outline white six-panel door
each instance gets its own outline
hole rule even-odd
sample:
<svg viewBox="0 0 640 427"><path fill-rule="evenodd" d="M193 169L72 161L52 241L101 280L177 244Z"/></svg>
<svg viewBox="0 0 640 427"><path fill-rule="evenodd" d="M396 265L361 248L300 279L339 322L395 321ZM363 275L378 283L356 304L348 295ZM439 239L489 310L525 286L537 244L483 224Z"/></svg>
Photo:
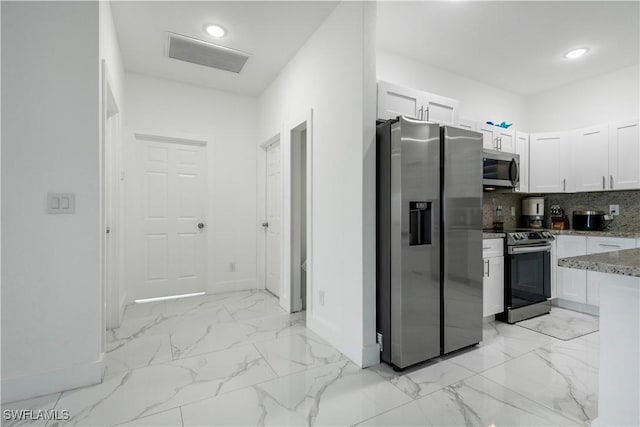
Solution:
<svg viewBox="0 0 640 427"><path fill-rule="evenodd" d="M140 220L141 258L138 268L142 270L138 276L142 279L136 289L136 299L187 294L206 291L207 274L206 261L207 254L206 219L207 194L206 187L207 166L205 146L148 140L139 140L142 152L140 160L141 174L139 174L140 184Z"/></svg>
<svg viewBox="0 0 640 427"><path fill-rule="evenodd" d="M280 143L273 143L267 150L266 155L267 159L266 172L267 177L266 184L266 203L267 215L266 242L266 288L276 296L280 296L281 272L281 246L280 242L281 234L281 189L282 185L281 174L281 168Z"/></svg>

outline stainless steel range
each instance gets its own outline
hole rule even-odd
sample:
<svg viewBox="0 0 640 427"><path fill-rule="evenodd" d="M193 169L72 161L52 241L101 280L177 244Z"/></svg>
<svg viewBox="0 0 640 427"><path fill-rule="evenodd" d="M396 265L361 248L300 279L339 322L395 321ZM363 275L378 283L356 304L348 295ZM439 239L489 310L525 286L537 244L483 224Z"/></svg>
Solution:
<svg viewBox="0 0 640 427"><path fill-rule="evenodd" d="M551 243L554 239L553 235L547 231L524 229L506 231L505 287L505 311L497 319L512 323L549 313L551 306L549 301L551 282Z"/></svg>

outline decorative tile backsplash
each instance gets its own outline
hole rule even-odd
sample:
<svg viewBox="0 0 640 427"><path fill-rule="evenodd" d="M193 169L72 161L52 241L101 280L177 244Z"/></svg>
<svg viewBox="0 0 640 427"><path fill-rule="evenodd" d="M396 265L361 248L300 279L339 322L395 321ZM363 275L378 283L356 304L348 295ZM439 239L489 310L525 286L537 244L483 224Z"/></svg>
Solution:
<svg viewBox="0 0 640 427"><path fill-rule="evenodd" d="M493 223L495 216L495 212L498 205L502 206L504 226L505 229L511 229L520 227L521 205L523 194L515 193L483 192L483 228L493 228ZM512 207L515 208L515 216L511 216Z"/></svg>
<svg viewBox="0 0 640 427"><path fill-rule="evenodd" d="M572 212L579 210L590 210L603 211L609 214L609 205L614 204L619 205L620 210L620 214L614 218L608 229L612 231L640 231L640 190L632 190L630 191L592 192L585 193L563 194L548 194L544 196L545 202L545 217L549 219L549 208L553 205L560 205L564 210L569 219L570 224L572 227Z"/></svg>
<svg viewBox="0 0 640 427"><path fill-rule="evenodd" d="M640 190L624 191L594 192L567 194L569 193L547 194L543 195L545 202L545 227L550 227L550 217L549 208L553 205L559 205L563 208L569 219L570 225L572 221L572 212L578 210L593 210L609 212L609 205L614 204L619 205L620 213L611 223L608 230L613 231L631 231L640 232ZM483 228L492 228L496 208L499 204L503 207L504 229L521 227L520 221L522 198L537 195L534 194L504 193L487 192L483 194ZM511 216L511 207L515 207L516 216Z"/></svg>

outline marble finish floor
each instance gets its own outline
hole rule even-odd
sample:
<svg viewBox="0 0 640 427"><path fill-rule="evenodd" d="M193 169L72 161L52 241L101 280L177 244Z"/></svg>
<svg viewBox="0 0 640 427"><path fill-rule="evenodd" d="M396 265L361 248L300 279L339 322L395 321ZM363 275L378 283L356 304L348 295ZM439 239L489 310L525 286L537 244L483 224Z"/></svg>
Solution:
<svg viewBox="0 0 640 427"><path fill-rule="evenodd" d="M517 323L518 326L525 328L563 340L570 340L599 330L599 317L573 311L557 307L552 307L549 314L522 321Z"/></svg>
<svg viewBox="0 0 640 427"><path fill-rule="evenodd" d="M494 322L484 324L483 343L476 347L427 362L399 373L383 364L362 370L305 326L305 313L286 315L272 295L262 291L242 291L128 306L121 327L110 332L105 377L101 384L2 405L2 409L69 410L70 420L32 423L45 426L77 425L86 426L120 425L141 426L289 425L461 425L588 425L597 415L599 332L566 341L512 325ZM24 424L3 420L3 426Z"/></svg>

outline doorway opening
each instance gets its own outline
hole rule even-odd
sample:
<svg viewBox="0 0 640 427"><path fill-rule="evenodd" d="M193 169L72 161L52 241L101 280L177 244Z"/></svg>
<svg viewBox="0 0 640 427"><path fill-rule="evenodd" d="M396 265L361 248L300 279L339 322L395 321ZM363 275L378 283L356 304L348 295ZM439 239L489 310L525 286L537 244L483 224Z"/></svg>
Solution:
<svg viewBox="0 0 640 427"><path fill-rule="evenodd" d="M305 120L290 131L291 151L291 273L291 292L292 312L306 310L307 284L307 197L307 123Z"/></svg>
<svg viewBox="0 0 640 427"><path fill-rule="evenodd" d="M102 61L102 103L101 174L101 245L102 255L101 276L103 292L103 346L106 330L119 326L121 317L122 307L122 249L123 240L120 226L122 217L120 174L121 161L120 124L120 110L114 94L112 82L105 62Z"/></svg>

